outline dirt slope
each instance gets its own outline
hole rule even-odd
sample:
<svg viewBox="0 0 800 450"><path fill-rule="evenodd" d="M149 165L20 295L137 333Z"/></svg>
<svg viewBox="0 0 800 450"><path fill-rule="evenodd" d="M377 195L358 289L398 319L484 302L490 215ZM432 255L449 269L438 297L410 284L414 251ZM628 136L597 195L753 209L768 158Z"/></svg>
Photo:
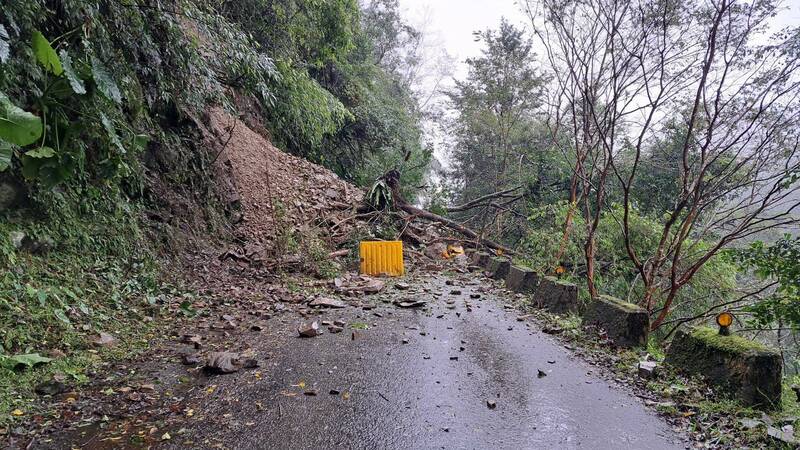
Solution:
<svg viewBox="0 0 800 450"><path fill-rule="evenodd" d="M325 226L337 222L348 215L350 210L362 200L363 193L360 189L340 179L331 171L308 161L282 152L270 143L265 137L249 128L243 121L235 118L221 108L209 110L206 118L207 134L221 151L215 163L224 197L234 209L239 209L242 217L234 217L236 237L247 244L248 254L272 247L276 235L283 227L290 226L298 230L314 226Z"/></svg>

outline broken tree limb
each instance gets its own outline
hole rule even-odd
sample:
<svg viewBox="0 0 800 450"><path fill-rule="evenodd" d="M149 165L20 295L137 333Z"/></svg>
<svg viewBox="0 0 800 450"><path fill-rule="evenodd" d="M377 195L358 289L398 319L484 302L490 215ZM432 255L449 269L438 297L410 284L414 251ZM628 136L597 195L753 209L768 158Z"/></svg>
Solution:
<svg viewBox="0 0 800 450"><path fill-rule="evenodd" d="M513 200L521 199L523 195L511 195L511 193L522 188L524 186L516 186L516 187L501 191L485 195L458 206L447 207L444 209L448 212L460 212L484 205L485 201L500 198L517 197ZM489 203L493 204L494 202Z"/></svg>
<svg viewBox="0 0 800 450"><path fill-rule="evenodd" d="M331 252L328 255L329 258L334 258L348 255L351 251L348 249L341 249L343 250L339 250Z"/></svg>
<svg viewBox="0 0 800 450"><path fill-rule="evenodd" d="M406 202L400 192L400 173L396 170L391 170L382 177L388 187L391 189L393 202L396 209L403 211L413 216L436 222L473 240L487 247L509 254L515 253L512 249L492 241L484 238L474 231L455 221L412 205Z"/></svg>

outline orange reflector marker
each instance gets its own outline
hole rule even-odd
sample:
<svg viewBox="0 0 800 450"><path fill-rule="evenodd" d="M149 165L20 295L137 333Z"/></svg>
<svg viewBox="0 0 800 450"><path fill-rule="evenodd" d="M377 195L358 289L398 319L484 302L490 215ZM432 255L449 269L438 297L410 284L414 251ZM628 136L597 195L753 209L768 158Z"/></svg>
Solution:
<svg viewBox="0 0 800 450"><path fill-rule="evenodd" d="M717 325L727 327L733 324L733 317L731 313L727 312L722 312L716 317Z"/></svg>
<svg viewBox="0 0 800 450"><path fill-rule="evenodd" d="M732 325L734 317L730 312L725 311L721 313L716 316L716 321L719 326L719 334L726 336L730 335L730 326Z"/></svg>
<svg viewBox="0 0 800 450"><path fill-rule="evenodd" d="M403 248L402 241L362 241L360 244L360 272L367 275L376 276L380 275L399 276L404 274Z"/></svg>

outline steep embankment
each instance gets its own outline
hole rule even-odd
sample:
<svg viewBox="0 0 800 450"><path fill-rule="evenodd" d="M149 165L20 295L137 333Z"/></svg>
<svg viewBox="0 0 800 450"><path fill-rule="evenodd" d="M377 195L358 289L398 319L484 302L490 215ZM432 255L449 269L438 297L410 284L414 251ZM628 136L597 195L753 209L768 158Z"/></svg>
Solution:
<svg viewBox="0 0 800 450"><path fill-rule="evenodd" d="M264 257L263 252L271 249L278 244L275 239L289 227L307 232L309 227L322 226L339 221L345 216L344 211L352 209L363 198L363 191L342 180L331 171L308 161L285 153L275 147L263 136L250 129L245 123L218 108L208 111L206 131L216 140L220 152L215 164L219 185L229 203L240 208L242 214L234 217L236 238L248 245L247 256Z"/></svg>
<svg viewBox="0 0 800 450"><path fill-rule="evenodd" d="M275 300L268 293L272 288L271 283L283 272L300 272L325 278L335 275L340 267L328 255L355 238L353 234L355 223L348 222L363 199L363 191L340 178L330 170L301 158L290 155L275 147L264 134L254 131L246 123L220 108L211 108L197 124L214 161L214 187L229 213L229 238L224 240L208 239L177 256L185 265L183 280L189 282L193 289L206 295L218 296L233 295L242 298ZM336 224L335 232L330 230Z"/></svg>

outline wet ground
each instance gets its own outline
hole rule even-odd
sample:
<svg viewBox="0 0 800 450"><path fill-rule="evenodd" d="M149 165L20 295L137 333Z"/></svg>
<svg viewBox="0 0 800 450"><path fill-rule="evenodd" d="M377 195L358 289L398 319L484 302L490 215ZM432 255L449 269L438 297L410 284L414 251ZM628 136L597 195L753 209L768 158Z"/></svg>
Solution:
<svg viewBox="0 0 800 450"><path fill-rule="evenodd" d="M327 310L312 320L344 320L348 325L343 332L332 334L323 326L324 334L309 338L298 338L296 328L304 319L292 311L269 321L266 329L253 335L251 343L262 367L226 375L206 376L192 369L182 374L183 368L155 377L173 378L191 376L191 387L179 393L167 392L176 402L172 410L180 420L163 420L133 427L110 426L114 433L90 427L56 437L52 442L40 441L32 448L106 448L150 446L172 448L301 449L332 448L373 449L523 449L685 449L685 440L635 397L595 375L597 369L580 360L554 338L538 330L535 322L522 318L481 282L463 279L446 286L443 275L422 279L403 292L388 285L386 293L369 297L375 309L352 307ZM425 299L430 302L427 308L402 309L387 302L397 298ZM174 380L163 379L163 386L174 385Z"/></svg>

